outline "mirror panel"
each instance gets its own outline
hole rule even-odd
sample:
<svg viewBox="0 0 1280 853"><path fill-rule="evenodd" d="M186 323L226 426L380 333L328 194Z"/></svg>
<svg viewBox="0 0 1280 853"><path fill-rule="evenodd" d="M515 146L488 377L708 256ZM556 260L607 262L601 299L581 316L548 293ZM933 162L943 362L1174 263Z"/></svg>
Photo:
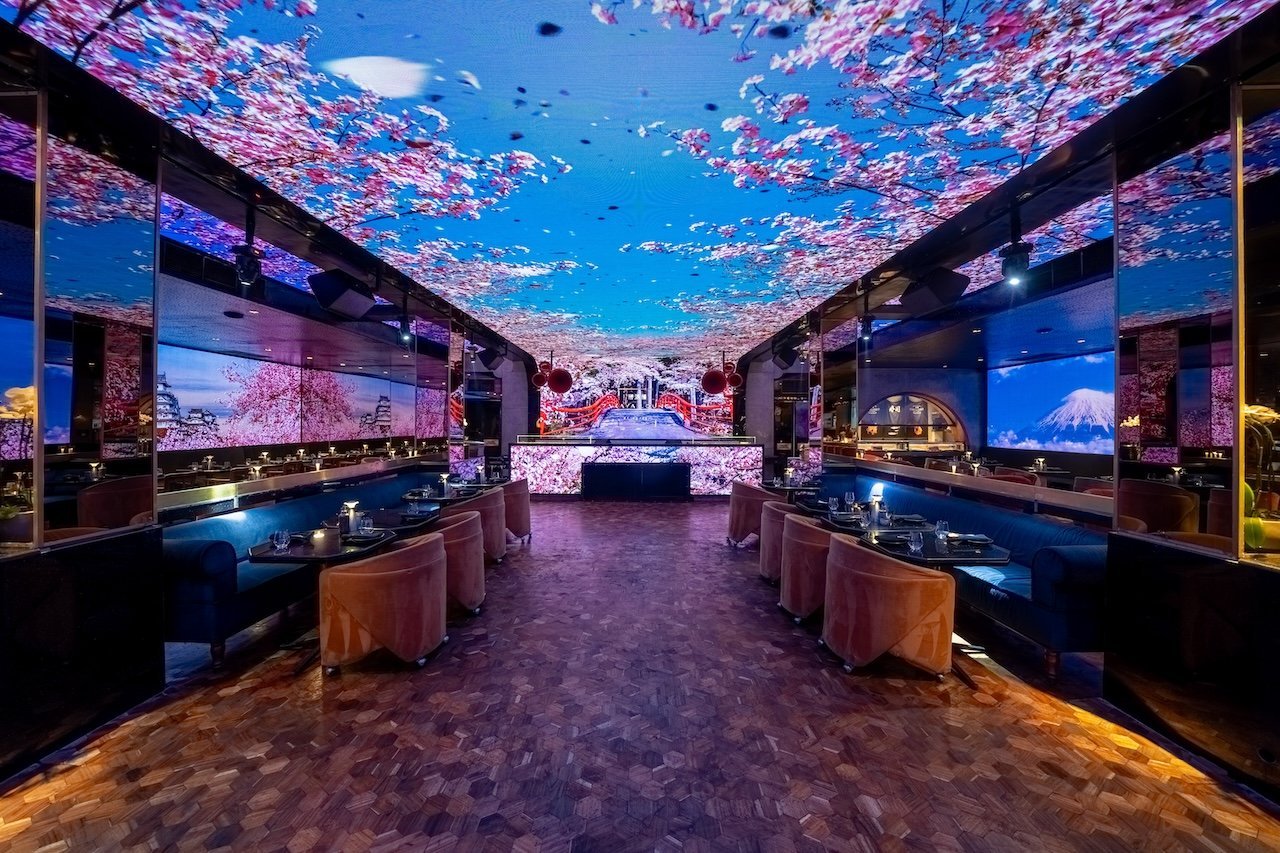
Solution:
<svg viewBox="0 0 1280 853"><path fill-rule="evenodd" d="M32 468L35 449L36 412L35 363L36 331L35 300L38 139L36 129L37 95L14 93L0 99L0 393L4 394L0 402L0 547L28 547L33 541L36 518Z"/></svg>
<svg viewBox="0 0 1280 853"><path fill-rule="evenodd" d="M50 108L50 131L47 138L43 245L45 390L43 396L45 451L43 474L46 539L63 538L152 520L155 489L152 446L154 354L153 331L157 201L155 148L132 148L79 125L83 117L69 114L55 101Z"/></svg>
<svg viewBox="0 0 1280 853"><path fill-rule="evenodd" d="M1225 99L1204 109L1204 141L1185 151L1163 151L1139 163L1129 156L1121 161L1116 196L1118 344L1118 412L1117 515L1140 520L1148 531L1170 539L1234 553L1232 526L1235 386L1234 329L1236 274L1231 142Z"/></svg>

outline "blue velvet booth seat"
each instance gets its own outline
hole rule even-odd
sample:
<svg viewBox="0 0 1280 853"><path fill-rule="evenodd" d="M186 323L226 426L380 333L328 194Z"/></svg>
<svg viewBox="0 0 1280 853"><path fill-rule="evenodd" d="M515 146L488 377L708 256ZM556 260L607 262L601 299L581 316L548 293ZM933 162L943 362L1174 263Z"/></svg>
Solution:
<svg viewBox="0 0 1280 853"><path fill-rule="evenodd" d="M357 500L362 511L398 506L404 492L435 481L435 474L408 472L348 485L339 485L325 492L207 518L170 525L163 530L163 565L166 582L165 617L167 642L208 642L215 667L221 665L227 637L318 592L317 567L305 564L257 564L248 562L249 548L268 541L273 530L305 531L320 527L324 519L341 510L344 501Z"/></svg>
<svg viewBox="0 0 1280 853"><path fill-rule="evenodd" d="M1012 553L1010 563L1003 566L959 566L949 569L957 581L957 600L1043 647L1048 675L1056 677L1059 653L1102 650L1102 640L1106 544L1105 533L1046 517L1012 511L891 482L883 484L883 500L894 513L917 513L932 521L945 518L954 532L982 533ZM874 484L884 482L859 474L854 488L860 500L866 500Z"/></svg>

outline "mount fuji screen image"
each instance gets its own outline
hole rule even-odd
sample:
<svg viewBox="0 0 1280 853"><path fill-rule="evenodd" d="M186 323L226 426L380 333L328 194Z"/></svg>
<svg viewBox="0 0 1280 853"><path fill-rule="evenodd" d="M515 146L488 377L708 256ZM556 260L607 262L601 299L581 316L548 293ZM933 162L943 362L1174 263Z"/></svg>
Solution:
<svg viewBox="0 0 1280 853"><path fill-rule="evenodd" d="M993 370L988 372L988 412L987 443L989 447L1111 455L1114 451L1115 405L1114 392L1114 352L1107 352Z"/></svg>

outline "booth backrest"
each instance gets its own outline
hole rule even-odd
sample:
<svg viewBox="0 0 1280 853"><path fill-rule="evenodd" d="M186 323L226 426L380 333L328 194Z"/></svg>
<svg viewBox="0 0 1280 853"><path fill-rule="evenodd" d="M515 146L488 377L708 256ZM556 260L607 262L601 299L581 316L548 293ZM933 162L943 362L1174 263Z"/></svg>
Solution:
<svg viewBox="0 0 1280 853"><path fill-rule="evenodd" d="M1106 545L1106 535L1101 532L1043 517L1007 510L952 496L941 495L901 484L880 481L870 477L858 477L856 490L859 500L867 500L874 484L883 483L883 499L892 512L901 514L918 513L930 521L946 519L954 532L987 534L999 546L1009 549L1014 562L1030 567L1037 551L1044 546L1075 545Z"/></svg>
<svg viewBox="0 0 1280 853"><path fill-rule="evenodd" d="M246 559L251 546L268 541L271 532L280 528L296 532L319 527L323 520L338 513L345 501L359 501L358 510L373 510L399 505L405 491L436 481L435 475L414 471L337 487L325 492L193 521L178 523L165 528L163 534L166 540L191 539L223 540L232 544L238 560Z"/></svg>

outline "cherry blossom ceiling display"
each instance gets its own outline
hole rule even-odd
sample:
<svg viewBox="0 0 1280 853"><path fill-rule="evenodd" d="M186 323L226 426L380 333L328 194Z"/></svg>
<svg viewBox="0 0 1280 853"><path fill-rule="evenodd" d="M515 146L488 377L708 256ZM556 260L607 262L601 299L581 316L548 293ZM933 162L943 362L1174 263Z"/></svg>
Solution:
<svg viewBox="0 0 1280 853"><path fill-rule="evenodd" d="M694 373L716 364L715 354L744 352L1267 7L1271 0L1184 0L1178 3L903 0L671 0L524 2L297 0L0 0L0 14L533 353L556 351L581 374L606 357L629 363L680 356ZM1068 246L1097 236L1068 221L1055 226Z"/></svg>

